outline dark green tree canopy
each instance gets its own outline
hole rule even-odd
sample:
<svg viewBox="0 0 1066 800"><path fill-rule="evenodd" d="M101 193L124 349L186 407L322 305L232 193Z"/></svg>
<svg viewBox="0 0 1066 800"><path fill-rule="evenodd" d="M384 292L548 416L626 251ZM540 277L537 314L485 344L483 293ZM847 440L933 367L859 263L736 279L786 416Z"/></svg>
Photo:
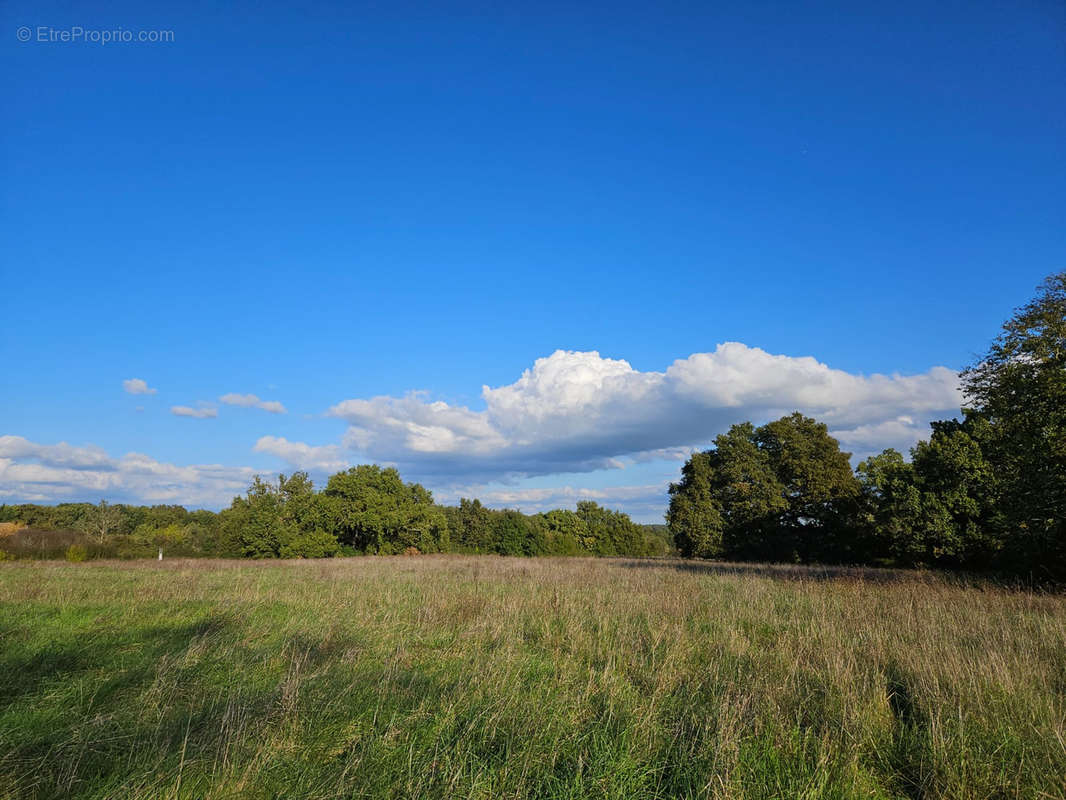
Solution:
<svg viewBox="0 0 1066 800"><path fill-rule="evenodd" d="M673 536L675 544L681 554L689 557L710 558L718 556L722 553L722 537L725 526L722 505L719 500L720 489L716 468L717 450L692 453L692 455L682 468L681 480L669 486L670 502L666 517L668 528Z"/></svg>
<svg viewBox="0 0 1066 800"><path fill-rule="evenodd" d="M321 557L338 554L340 548L337 539L324 528L326 521L319 498L308 475L298 471L290 477L280 474L276 482L266 481L256 475L245 497L236 497L229 508L221 513L221 529L226 548L234 555L257 558Z"/></svg>
<svg viewBox="0 0 1066 800"><path fill-rule="evenodd" d="M969 415L986 423L981 443L1001 482L1000 505L1006 524L1015 526L1039 548L1053 546L1066 553L1066 430L1066 271L1048 277L1033 300L1021 308L1005 324L985 355L962 374Z"/></svg>
<svg viewBox="0 0 1066 800"><path fill-rule="evenodd" d="M409 548L416 548L421 552L436 552L447 548L448 530L444 514L433 503L432 494L418 483L404 483L397 470L373 465L361 465L331 476L322 495L327 518L340 541L359 550L376 553L401 552Z"/></svg>
<svg viewBox="0 0 1066 800"><path fill-rule="evenodd" d="M831 536L841 527L844 510L859 495L859 485L850 468L849 454L841 452L826 426L798 412L757 428L750 423L735 424L727 433L717 436L712 449L693 455L683 468L681 481L670 486L671 499L667 520L681 554L704 557L721 556L775 560L806 560L818 557L834 557L827 549Z"/></svg>
<svg viewBox="0 0 1066 800"><path fill-rule="evenodd" d="M902 457L888 451L860 465L866 519L883 550L896 563L988 569L1040 578L1066 578L1066 272L1048 277L1033 300L1015 312L982 358L960 375L967 404L961 419L933 422L930 440L920 442L911 450L912 464L902 464Z"/></svg>
<svg viewBox="0 0 1066 800"><path fill-rule="evenodd" d="M919 442L911 451L911 463L906 463L896 450L888 450L861 463L858 470L863 489L866 518L877 544L876 550L896 564L979 567L989 566L998 547L991 526L995 512L996 480L992 467L982 452L972 420L935 422L930 440Z"/></svg>

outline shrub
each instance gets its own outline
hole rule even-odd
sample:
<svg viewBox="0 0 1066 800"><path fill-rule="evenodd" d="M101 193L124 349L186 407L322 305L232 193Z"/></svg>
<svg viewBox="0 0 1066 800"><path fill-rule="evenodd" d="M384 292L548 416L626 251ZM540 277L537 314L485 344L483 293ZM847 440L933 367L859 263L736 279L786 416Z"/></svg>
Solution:
<svg viewBox="0 0 1066 800"><path fill-rule="evenodd" d="M321 558L337 556L340 552L340 546L335 537L328 532L317 529L309 532L294 532L289 539L280 546L279 552L280 558Z"/></svg>
<svg viewBox="0 0 1066 800"><path fill-rule="evenodd" d="M81 545L75 544L67 548L65 556L67 561L74 563L83 562L88 558L88 553L85 547Z"/></svg>

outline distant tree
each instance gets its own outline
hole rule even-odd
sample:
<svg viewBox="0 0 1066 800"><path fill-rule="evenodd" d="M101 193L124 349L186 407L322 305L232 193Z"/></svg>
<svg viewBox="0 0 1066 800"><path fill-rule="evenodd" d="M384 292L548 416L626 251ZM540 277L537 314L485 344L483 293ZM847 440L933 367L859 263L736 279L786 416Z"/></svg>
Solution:
<svg viewBox="0 0 1066 800"><path fill-rule="evenodd" d="M476 499L461 498L459 507L451 507L445 510L448 521L450 545L459 549L476 553L486 553L493 552L492 541L492 512Z"/></svg>
<svg viewBox="0 0 1066 800"><path fill-rule="evenodd" d="M771 470L782 487L786 507L777 519L775 529L784 539L774 547L783 554L790 549L797 561L846 561L854 546L850 515L861 490L849 462L850 454L840 450L839 443L829 435L827 426L797 412L762 426L755 433L755 440L761 452L766 454Z"/></svg>
<svg viewBox="0 0 1066 800"><path fill-rule="evenodd" d="M1000 540L1018 568L1066 576L1066 271L1050 276L1039 289L1037 296L1007 321L985 355L961 375L967 404L966 419L985 423L979 444L999 483Z"/></svg>
<svg viewBox="0 0 1066 800"><path fill-rule="evenodd" d="M285 522L303 531L307 532L324 529L328 524L326 512L321 496L316 493L308 472L298 471L289 476L280 475L277 490L283 511L282 516Z"/></svg>
<svg viewBox="0 0 1066 800"><path fill-rule="evenodd" d="M144 508L137 524L146 523L153 527L160 528L173 524L183 525L188 517L188 512L182 505L156 505Z"/></svg>
<svg viewBox="0 0 1066 800"><path fill-rule="evenodd" d="M361 465L331 476L323 493L324 511L330 531L343 543L368 553L399 553L412 546L422 552L437 552L448 548L448 528L445 516L433 502L431 493L418 483L403 483L398 472L392 468L383 469L376 465Z"/></svg>
<svg viewBox="0 0 1066 800"><path fill-rule="evenodd" d="M716 469L717 451L695 452L683 466L681 480L669 486L670 501L666 518L676 546L680 554L686 557L712 558L722 554L722 538L725 525L722 506L719 500L720 481Z"/></svg>
<svg viewBox="0 0 1066 800"><path fill-rule="evenodd" d="M81 529L97 543L103 543L109 536L118 532L123 524L124 518L121 507L113 505L102 499L99 504L81 518Z"/></svg>
<svg viewBox="0 0 1066 800"><path fill-rule="evenodd" d="M640 555L664 552L666 548L660 539L649 538L642 527L634 523L626 514L604 508L591 501L579 502L576 510L557 509L542 513L528 515L516 510L495 510L487 508L478 501L463 498L458 507L444 508L450 534L450 544L461 551L515 555Z"/></svg>
<svg viewBox="0 0 1066 800"><path fill-rule="evenodd" d="M999 517L999 480L980 446L981 433L988 428L981 419L971 418L963 422L951 420L932 423L932 433L929 440L919 442L912 450L912 461L915 477L923 495L926 518L927 557L930 562L964 566L987 566L998 547L994 530Z"/></svg>
<svg viewBox="0 0 1066 800"><path fill-rule="evenodd" d="M597 551L597 536L591 531L587 520L572 510L557 509L546 512L541 515L548 533L550 543L549 548L553 553L564 554L591 554Z"/></svg>
<svg viewBox="0 0 1066 800"><path fill-rule="evenodd" d="M269 483L257 475L253 480L245 496L235 498L229 508L222 512L222 530L230 551L239 556L254 558L277 558L282 547L296 532L282 518L282 496L277 485ZM284 476L280 476L279 483L284 480Z"/></svg>
<svg viewBox="0 0 1066 800"><path fill-rule="evenodd" d="M583 522L587 530L587 549L598 555L644 555L644 538L642 530L624 513L607 509L592 501L578 501L575 516Z"/></svg>
<svg viewBox="0 0 1066 800"><path fill-rule="evenodd" d="M133 533L130 537L134 544L142 545L152 548L162 548L169 552L171 548L183 549L189 544L190 532L184 527L174 523L158 528L154 527L147 523L142 523Z"/></svg>
<svg viewBox="0 0 1066 800"><path fill-rule="evenodd" d="M664 524L643 524L639 526L643 531L645 544L644 546L645 554L649 556L662 557L676 554L676 548L668 527Z"/></svg>
<svg viewBox="0 0 1066 800"><path fill-rule="evenodd" d="M671 502L666 519L681 555L705 557L723 556L767 560L840 560L851 547L844 546L848 528L846 521L861 491L847 459L824 425L797 413L757 428L750 423L735 424L727 433L717 436L712 449L693 455L682 469L682 480L670 487Z"/></svg>
<svg viewBox="0 0 1066 800"><path fill-rule="evenodd" d="M321 557L335 555L341 550L335 535L321 527L327 515L306 473L298 472L290 477L279 475L276 482L265 481L256 475L245 497L236 497L231 506L220 515L222 535L229 551L241 556L255 558L294 557Z"/></svg>
<svg viewBox="0 0 1066 800"><path fill-rule="evenodd" d="M541 555L545 550L543 536L545 530L539 520L527 516L516 510L504 510L493 513L492 527L495 552L502 555L521 556Z"/></svg>
<svg viewBox="0 0 1066 800"><path fill-rule="evenodd" d="M729 431L716 437L713 449L693 455L682 470L682 482L670 487L671 501L667 519L681 555L701 557L720 556L775 559L782 558L776 525L779 517L787 508L785 489L774 473L768 455L759 448L756 429L750 422L731 426Z"/></svg>
<svg viewBox="0 0 1066 800"><path fill-rule="evenodd" d="M929 550L922 529L926 515L921 491L918 487L913 467L898 451L890 448L859 463L857 472L862 490L865 524L877 544L872 550L886 559L899 563L914 563L922 560Z"/></svg>
<svg viewBox="0 0 1066 800"><path fill-rule="evenodd" d="M890 449L861 463L858 468L868 522L883 554L897 564L981 568L993 566L999 545L996 535L998 482L991 465L983 454L971 419L960 423L954 420L935 422L929 441L920 441L911 451L911 462L907 463L897 451Z"/></svg>
<svg viewBox="0 0 1066 800"><path fill-rule="evenodd" d="M30 526L54 530L75 530L83 532L91 531L98 507L88 503L61 503L52 507L36 507L39 511L33 518L25 520Z"/></svg>
<svg viewBox="0 0 1066 800"><path fill-rule="evenodd" d="M279 554L280 558L322 558L335 556L341 554L341 547L335 536L328 532L321 529L315 529L307 531L297 529L280 545Z"/></svg>

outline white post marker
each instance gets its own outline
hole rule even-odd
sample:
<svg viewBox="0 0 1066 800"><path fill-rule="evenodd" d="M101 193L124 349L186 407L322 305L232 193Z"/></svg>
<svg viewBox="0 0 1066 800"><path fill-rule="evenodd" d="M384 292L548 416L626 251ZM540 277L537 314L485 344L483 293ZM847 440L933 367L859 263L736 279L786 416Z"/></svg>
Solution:
<svg viewBox="0 0 1066 800"><path fill-rule="evenodd" d="M162 547L160 547L158 553L158 560L161 561L163 560L163 552Z"/></svg>

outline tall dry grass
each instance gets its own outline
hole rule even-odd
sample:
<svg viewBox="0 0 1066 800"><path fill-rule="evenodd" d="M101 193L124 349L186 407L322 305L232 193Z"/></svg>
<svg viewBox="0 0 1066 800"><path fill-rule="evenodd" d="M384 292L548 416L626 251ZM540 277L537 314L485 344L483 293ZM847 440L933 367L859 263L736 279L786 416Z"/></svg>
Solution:
<svg viewBox="0 0 1066 800"><path fill-rule="evenodd" d="M923 574L619 560L440 556L261 563L213 561L2 565L0 576L0 797L723 797L1064 797L1066 787L1066 597L964 585Z"/></svg>

